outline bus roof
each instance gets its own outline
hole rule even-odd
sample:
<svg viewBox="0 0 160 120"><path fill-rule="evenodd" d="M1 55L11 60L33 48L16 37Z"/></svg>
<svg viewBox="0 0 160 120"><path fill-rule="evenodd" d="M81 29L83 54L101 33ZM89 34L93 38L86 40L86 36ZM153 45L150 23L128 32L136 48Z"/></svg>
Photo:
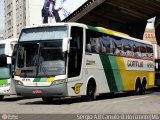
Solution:
<svg viewBox="0 0 160 120"><path fill-rule="evenodd" d="M114 36L123 38L135 41L147 44L152 44L151 42L147 41L143 41L143 40L131 37L127 34L120 32L112 30L102 27L95 27L87 25L82 23L71 22L65 23L67 22L60 22L58 23L47 24L35 25L30 26L26 26L22 29L32 28L41 27L58 26L62 26L64 25L68 26L66 25L71 26L78 26L83 27L87 29L93 30L94 31L103 33L108 34Z"/></svg>

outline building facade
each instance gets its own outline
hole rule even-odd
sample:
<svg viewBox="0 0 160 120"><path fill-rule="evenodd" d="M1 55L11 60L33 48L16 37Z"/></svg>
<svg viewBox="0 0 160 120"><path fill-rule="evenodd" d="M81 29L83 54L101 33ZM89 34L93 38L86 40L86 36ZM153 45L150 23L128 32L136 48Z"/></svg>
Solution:
<svg viewBox="0 0 160 120"><path fill-rule="evenodd" d="M41 11L42 7L44 1L42 0L4 0L5 22L5 39L10 38L14 38L19 36L21 29L25 26L27 26L34 25L42 23Z"/></svg>
<svg viewBox="0 0 160 120"><path fill-rule="evenodd" d="M155 35L155 31L154 24L155 18L148 20L148 24L147 25L143 36L143 40L148 41L152 43L154 47L154 52L155 50L154 54L154 58L159 59L160 59L160 47L157 42L156 36Z"/></svg>
<svg viewBox="0 0 160 120"><path fill-rule="evenodd" d="M62 21L87 1L88 0L56 0L55 4L53 1L41 0L4 0L5 18L5 38L8 39L6 38L18 37L22 28L25 26L36 25L42 24L43 19L44 15L42 18L42 8L46 9L50 8L52 8L48 10L52 10L49 12L52 12L56 15L49 16L49 14L46 15L48 16L47 18L48 22L46 23L53 23ZM50 6L45 6L46 4L46 2L50 2ZM53 4L54 4L54 10L57 12L53 12L53 8L51 6L53 7ZM71 7L71 3L75 5ZM59 19L58 21L56 20Z"/></svg>
<svg viewBox="0 0 160 120"><path fill-rule="evenodd" d="M0 33L0 40L4 40L4 35Z"/></svg>

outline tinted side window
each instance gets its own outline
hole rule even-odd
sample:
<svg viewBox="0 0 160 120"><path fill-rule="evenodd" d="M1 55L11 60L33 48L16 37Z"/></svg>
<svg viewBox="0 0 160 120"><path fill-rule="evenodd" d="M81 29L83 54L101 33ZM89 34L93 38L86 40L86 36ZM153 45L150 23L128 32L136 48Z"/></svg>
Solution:
<svg viewBox="0 0 160 120"><path fill-rule="evenodd" d="M147 59L147 53L146 55L147 50L146 49L146 45L142 43L141 44L140 48L141 56L142 59Z"/></svg>
<svg viewBox="0 0 160 120"><path fill-rule="evenodd" d="M146 46L148 59L153 59L153 46L152 45L148 45Z"/></svg>
<svg viewBox="0 0 160 120"><path fill-rule="evenodd" d="M137 42L133 42L133 47L134 57L137 58L141 58L140 45L141 44Z"/></svg>
<svg viewBox="0 0 160 120"><path fill-rule="evenodd" d="M101 39L103 35L104 34L99 33L89 30L87 30L86 41L86 50L87 52L100 53L103 51L102 48L103 50L102 46Z"/></svg>
<svg viewBox="0 0 160 120"><path fill-rule="evenodd" d="M112 53L111 46L111 39L113 39L109 36L103 36L102 38L103 52L106 53Z"/></svg>
<svg viewBox="0 0 160 120"><path fill-rule="evenodd" d="M124 53L122 47L122 40L117 38L112 41L113 42L113 46L114 50L112 51L115 53L112 53L119 56L123 56Z"/></svg>
<svg viewBox="0 0 160 120"><path fill-rule="evenodd" d="M126 39L122 39L123 43L124 56L129 57L133 57L133 51L132 47L133 45L133 41L128 40Z"/></svg>

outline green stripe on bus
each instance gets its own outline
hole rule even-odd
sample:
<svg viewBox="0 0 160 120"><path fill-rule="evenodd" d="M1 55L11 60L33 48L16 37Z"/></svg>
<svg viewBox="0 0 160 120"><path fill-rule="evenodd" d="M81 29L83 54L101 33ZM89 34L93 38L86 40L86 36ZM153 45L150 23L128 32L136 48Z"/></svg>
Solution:
<svg viewBox="0 0 160 120"><path fill-rule="evenodd" d="M35 78L33 82L40 82L41 78Z"/></svg>
<svg viewBox="0 0 160 120"><path fill-rule="evenodd" d="M0 85L5 84L9 83L8 82L8 80L6 79L0 79Z"/></svg>
<svg viewBox="0 0 160 120"><path fill-rule="evenodd" d="M46 82L47 80L47 78L41 78L40 82Z"/></svg>
<svg viewBox="0 0 160 120"><path fill-rule="evenodd" d="M107 32L102 29L91 26L87 26L89 30L95 31L98 32L104 33L107 34L105 33Z"/></svg>
<svg viewBox="0 0 160 120"><path fill-rule="evenodd" d="M110 57L109 56L104 54L102 54L100 55L100 59L101 59L104 70L108 84L111 92L118 91L116 84L116 83L113 71L111 63L112 59L114 60L113 57L108 58Z"/></svg>
<svg viewBox="0 0 160 120"><path fill-rule="evenodd" d="M90 26L87 26L89 30L96 31L97 32L101 32L98 28Z"/></svg>
<svg viewBox="0 0 160 120"><path fill-rule="evenodd" d="M124 90L123 83L122 85L122 80L119 68L117 62L116 57L114 56L109 56L109 58L112 68L115 80L118 91L120 91Z"/></svg>

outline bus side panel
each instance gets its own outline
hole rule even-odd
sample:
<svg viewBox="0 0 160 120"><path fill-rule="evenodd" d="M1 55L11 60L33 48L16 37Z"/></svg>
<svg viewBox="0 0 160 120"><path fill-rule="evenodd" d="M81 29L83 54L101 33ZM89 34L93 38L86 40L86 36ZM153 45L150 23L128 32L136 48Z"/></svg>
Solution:
<svg viewBox="0 0 160 120"><path fill-rule="evenodd" d="M116 57L111 55L102 54L100 55L101 59L103 65L106 78L111 92L123 91L122 90L124 89L123 86L121 75L120 73L116 59Z"/></svg>
<svg viewBox="0 0 160 120"><path fill-rule="evenodd" d="M99 54L89 54L91 55L86 55L85 57L84 64L84 68L83 68L81 73L81 77L69 78L68 81L68 92L69 96L75 96L82 95L86 95L86 90L88 81L92 78L95 80L96 84L96 94L103 93L111 92L110 91L108 84L107 79L105 75L104 68L101 61Z"/></svg>
<svg viewBox="0 0 160 120"><path fill-rule="evenodd" d="M137 78L140 78L141 80L141 84L143 80L143 78L146 78L147 82L146 88L149 88L154 86L154 67L152 65L154 64L153 61L143 60L135 59L131 58L117 57L117 61L119 68L123 83L124 87L124 91L135 90L135 86ZM151 65L148 65L149 64Z"/></svg>

